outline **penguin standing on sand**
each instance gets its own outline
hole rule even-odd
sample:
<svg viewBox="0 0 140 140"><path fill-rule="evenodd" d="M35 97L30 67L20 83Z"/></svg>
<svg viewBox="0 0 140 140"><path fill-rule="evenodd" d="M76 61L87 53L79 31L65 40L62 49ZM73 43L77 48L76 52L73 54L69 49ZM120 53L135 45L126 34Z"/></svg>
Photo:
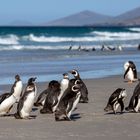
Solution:
<svg viewBox="0 0 140 140"><path fill-rule="evenodd" d="M57 108L55 112L55 120L58 121L67 120L71 120L71 115L72 113L76 107L80 99L81 93L80 88L81 90L81 84L79 84L80 82L81 81L77 80L76 81L77 84L74 84L74 85L70 87L70 86L66 89L63 95Z"/></svg>
<svg viewBox="0 0 140 140"><path fill-rule="evenodd" d="M80 102L83 103L88 103L88 90L85 84L82 79L81 79L79 74L77 70L73 69L73 70L69 72L74 76L75 80L80 80L82 85L80 91L81 89L81 93ZM71 79L70 82L71 83L74 79Z"/></svg>
<svg viewBox="0 0 140 140"><path fill-rule="evenodd" d="M123 102L127 95L126 92L126 90L122 88L119 88L115 90L109 98L107 105L104 109L104 111L109 112L107 111L113 110L114 114L116 114L116 112L119 106L121 106L121 114L123 112L124 108L124 103Z"/></svg>
<svg viewBox="0 0 140 140"><path fill-rule="evenodd" d="M31 111L33 106L34 102L37 92L37 88L35 83L36 77L34 78L30 78L28 81L28 82L27 86L23 95L19 101L18 105L17 106L17 113L15 113L15 118L18 119L25 119L29 118L30 114Z"/></svg>
<svg viewBox="0 0 140 140"><path fill-rule="evenodd" d="M140 108L140 79L138 84L137 84L135 88L132 96L129 103L129 106L124 109L127 111L139 112Z"/></svg>
<svg viewBox="0 0 140 140"><path fill-rule="evenodd" d="M56 109L61 99L61 98L63 95L66 89L68 88L69 84L69 80L68 73L64 73L63 76L63 78L60 83L60 88L61 90L59 95L58 96L58 100L57 104L53 107L53 111L54 113Z"/></svg>
<svg viewBox="0 0 140 140"><path fill-rule="evenodd" d="M57 81L53 80L49 83L48 90L48 95L46 97L45 102L43 107L44 108L40 110L40 113L44 114L49 113L49 114L54 112L55 111L54 108L57 104L58 102L58 97L60 93L60 89L61 91L60 87L60 83Z"/></svg>
<svg viewBox="0 0 140 140"><path fill-rule="evenodd" d="M19 75L16 75L15 77L15 81L11 89L10 93L5 93L0 96L0 115L4 115L10 112L11 109L16 102L19 101L20 96L21 96L23 85Z"/></svg>
<svg viewBox="0 0 140 140"><path fill-rule="evenodd" d="M124 80L125 78L129 80L128 82L132 83L133 82L137 80L137 72L136 67L134 63L135 62L129 61L125 63L124 66L125 71L124 76Z"/></svg>

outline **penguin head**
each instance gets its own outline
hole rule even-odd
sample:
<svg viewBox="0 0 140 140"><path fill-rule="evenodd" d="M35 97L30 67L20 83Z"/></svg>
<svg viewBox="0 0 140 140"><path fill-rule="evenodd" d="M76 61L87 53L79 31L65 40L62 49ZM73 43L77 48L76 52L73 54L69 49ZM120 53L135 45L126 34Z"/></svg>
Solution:
<svg viewBox="0 0 140 140"><path fill-rule="evenodd" d="M20 76L19 75L15 75L15 79L16 81L20 81Z"/></svg>
<svg viewBox="0 0 140 140"><path fill-rule="evenodd" d="M69 78L68 73L64 73L63 76L64 79L68 79Z"/></svg>
<svg viewBox="0 0 140 140"><path fill-rule="evenodd" d="M80 76L77 70L73 69L72 71L69 72L76 78L79 78Z"/></svg>
<svg viewBox="0 0 140 140"><path fill-rule="evenodd" d="M30 84L34 83L37 78L36 77L32 77L28 80L28 84Z"/></svg>

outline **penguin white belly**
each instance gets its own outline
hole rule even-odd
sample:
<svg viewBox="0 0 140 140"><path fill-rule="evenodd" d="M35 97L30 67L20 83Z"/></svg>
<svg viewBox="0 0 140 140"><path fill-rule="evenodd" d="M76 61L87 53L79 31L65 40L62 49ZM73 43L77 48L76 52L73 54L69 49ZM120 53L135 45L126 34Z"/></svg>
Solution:
<svg viewBox="0 0 140 140"><path fill-rule="evenodd" d="M34 103L35 97L35 95L33 91L31 94L30 92L30 96L29 94L26 100L25 100L23 104L23 108L22 108L20 113L22 118L26 118L30 116L29 115L32 109Z"/></svg>
<svg viewBox="0 0 140 140"><path fill-rule="evenodd" d="M23 87L22 81L19 81L16 85L16 87L15 87L13 95L16 97L17 101L19 101L22 91L22 87Z"/></svg>
<svg viewBox="0 0 140 140"><path fill-rule="evenodd" d="M16 99L12 94L11 96L4 100L0 105L0 115L3 115L7 113L11 107L16 101Z"/></svg>
<svg viewBox="0 0 140 140"><path fill-rule="evenodd" d="M45 99L41 102L42 106L44 106L45 102Z"/></svg>
<svg viewBox="0 0 140 140"><path fill-rule="evenodd" d="M71 114L76 107L79 102L81 94L79 91L76 96L76 99L73 103L73 105L70 111L68 112L67 117L70 118Z"/></svg>
<svg viewBox="0 0 140 140"><path fill-rule="evenodd" d="M138 102L135 108L133 109L137 112L139 112L140 106L140 99L138 99Z"/></svg>
<svg viewBox="0 0 140 140"><path fill-rule="evenodd" d="M134 74L132 70L133 69L130 69L127 74L126 76L128 80L132 80L130 81L134 80Z"/></svg>

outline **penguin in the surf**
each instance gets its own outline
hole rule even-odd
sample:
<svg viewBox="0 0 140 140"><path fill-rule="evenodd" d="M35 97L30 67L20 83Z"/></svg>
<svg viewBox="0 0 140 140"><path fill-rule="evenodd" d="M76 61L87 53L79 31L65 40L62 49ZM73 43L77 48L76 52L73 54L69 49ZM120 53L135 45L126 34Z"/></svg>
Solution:
<svg viewBox="0 0 140 140"><path fill-rule="evenodd" d="M135 66L134 62L130 61L126 61L128 62L125 62L124 67L125 72L124 75L124 79L127 79L129 83L135 82L137 79L137 73L136 64Z"/></svg>
<svg viewBox="0 0 140 140"><path fill-rule="evenodd" d="M23 85L19 75L16 75L15 77L15 81L11 89L10 93L5 93L0 96L0 115L5 115L9 113L15 103L19 101L20 95L21 97Z"/></svg>
<svg viewBox="0 0 140 140"><path fill-rule="evenodd" d="M30 118L30 113L32 110L32 109L34 102L37 92L37 88L35 83L36 77L35 78L33 77L29 79L28 82L28 83L24 92L23 96L21 97L17 106L17 113L14 114L16 115L14 115L16 119L26 119Z"/></svg>
<svg viewBox="0 0 140 140"><path fill-rule="evenodd" d="M127 96L126 91L125 89L121 88L117 88L111 95L109 98L107 105L104 109L104 111L106 111L107 112L112 110L115 115L117 111L119 106L121 106L121 114L123 112L124 108L124 101Z"/></svg>
<svg viewBox="0 0 140 140"><path fill-rule="evenodd" d="M88 90L85 84L81 78L80 79L80 75L78 71L74 69L71 71L70 72L74 77L76 79L71 79L70 82L71 85L71 81L73 83L72 81L76 80L80 80L82 85L80 91L81 89L81 93L80 102L83 103L88 103L88 99L89 101L88 96Z"/></svg>
<svg viewBox="0 0 140 140"><path fill-rule="evenodd" d="M71 87L69 86L65 91L56 110L55 113L55 120L58 121L68 120L69 122L71 119L71 115L74 110L75 110L78 103L80 99L81 95L81 90L80 92L81 86L81 84L79 84L81 82L78 80L74 81L78 84L75 84Z"/></svg>
<svg viewBox="0 0 140 140"><path fill-rule="evenodd" d="M133 94L130 100L128 107L125 108L126 111L133 112L139 112L140 110L140 79L139 82L136 86L134 90Z"/></svg>
<svg viewBox="0 0 140 140"><path fill-rule="evenodd" d="M54 80L52 80L49 84L48 89L47 93L48 91L48 93L46 97L45 102L43 107L40 111L40 113L44 114L48 113L49 114L54 112L55 111L54 108L57 104L58 102L58 97L60 94L61 89L60 88L60 83L58 81Z"/></svg>

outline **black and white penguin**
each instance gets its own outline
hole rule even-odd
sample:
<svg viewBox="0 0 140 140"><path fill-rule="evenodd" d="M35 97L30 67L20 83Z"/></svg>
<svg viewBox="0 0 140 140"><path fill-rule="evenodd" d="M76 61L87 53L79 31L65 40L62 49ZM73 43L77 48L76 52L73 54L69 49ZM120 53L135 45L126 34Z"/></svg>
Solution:
<svg viewBox="0 0 140 140"><path fill-rule="evenodd" d="M140 79L139 82L136 86L135 88L132 96L129 103L129 106L124 109L127 111L128 111L132 112L130 111L135 112L139 112L140 108Z"/></svg>
<svg viewBox="0 0 140 140"><path fill-rule="evenodd" d="M123 102L127 95L126 92L126 90L122 88L119 88L117 89L113 92L109 98L107 105L104 109L104 111L109 112L107 111L113 110L114 114L116 114L118 107L121 106L121 114L123 112L124 108L124 102Z"/></svg>
<svg viewBox="0 0 140 140"><path fill-rule="evenodd" d="M129 61L127 62L125 62L124 67L125 72L124 75L124 79L128 79L130 81L127 81L131 83L137 80L137 72L136 67L134 63L135 62Z"/></svg>
<svg viewBox="0 0 140 140"><path fill-rule="evenodd" d="M28 119L30 115L30 113L32 110L32 109L34 102L37 92L37 88L35 83L36 77L34 78L30 78L28 81L28 83L26 87L25 91L23 95L19 101L18 105L17 106L17 113L15 113L15 118L18 119Z"/></svg>
<svg viewBox="0 0 140 140"><path fill-rule="evenodd" d="M54 107L57 105L58 101L58 97L60 94L61 89L60 88L60 83L58 81L54 80L53 80L49 83L48 90L48 94L47 94L43 108L43 109L40 110L40 113L44 114L47 113L53 113L54 111Z"/></svg>
<svg viewBox="0 0 140 140"><path fill-rule="evenodd" d="M63 76L63 78L60 83L60 88L61 90L59 95L58 96L58 100L57 104L53 107L53 111L54 113L56 109L61 99L61 98L63 95L66 89L68 88L69 84L69 78L68 73L64 73Z"/></svg>
<svg viewBox="0 0 140 140"><path fill-rule="evenodd" d="M71 115L74 110L76 107L80 99L81 95L81 90L80 92L81 87L81 83L80 85L77 81L75 82L79 84L76 84L71 87L68 87L65 91L61 99L57 108L55 112L55 120L58 121L67 120L71 120Z"/></svg>
<svg viewBox="0 0 140 140"><path fill-rule="evenodd" d="M19 75L16 75L15 77L15 81L11 89L10 93L5 93L0 96L0 115L4 115L10 112L11 109L16 102L18 102L22 92L23 85Z"/></svg>
<svg viewBox="0 0 140 140"><path fill-rule="evenodd" d="M80 79L80 75L78 71L74 69L71 71L69 72L74 76L75 80L80 80L82 85L80 91L81 89L81 93L80 102L83 103L88 103L88 90L85 84L81 78ZM72 81L72 84L74 80L72 78L70 81L70 85Z"/></svg>

